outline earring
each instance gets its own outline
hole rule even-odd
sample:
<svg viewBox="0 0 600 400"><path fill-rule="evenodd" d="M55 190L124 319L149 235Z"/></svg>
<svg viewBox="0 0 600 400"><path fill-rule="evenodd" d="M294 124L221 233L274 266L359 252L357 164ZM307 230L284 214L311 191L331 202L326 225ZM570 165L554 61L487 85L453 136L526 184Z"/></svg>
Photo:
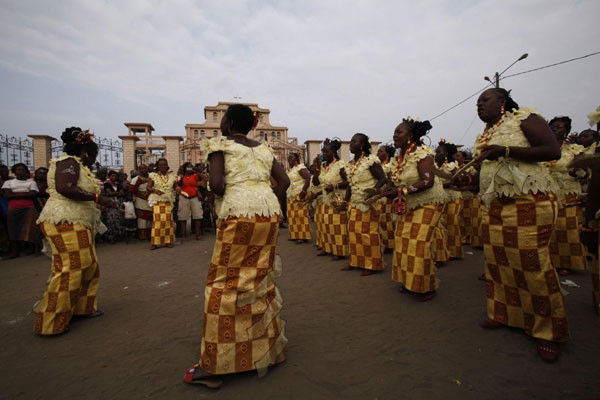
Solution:
<svg viewBox="0 0 600 400"><path fill-rule="evenodd" d="M505 114L505 110L504 106L501 106L501 114Z"/></svg>

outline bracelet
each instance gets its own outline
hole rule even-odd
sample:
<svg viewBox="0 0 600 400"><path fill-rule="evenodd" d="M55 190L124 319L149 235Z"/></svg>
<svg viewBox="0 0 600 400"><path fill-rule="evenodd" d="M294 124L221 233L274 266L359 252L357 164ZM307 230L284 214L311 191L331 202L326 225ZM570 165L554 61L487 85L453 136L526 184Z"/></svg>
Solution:
<svg viewBox="0 0 600 400"><path fill-rule="evenodd" d="M99 197L98 193L95 193L95 202L98 203Z"/></svg>
<svg viewBox="0 0 600 400"><path fill-rule="evenodd" d="M467 186L471 185L472 181L472 177L470 175L466 175L468 180L468 182L466 186Z"/></svg>
<svg viewBox="0 0 600 400"><path fill-rule="evenodd" d="M408 195L408 189L405 187L403 187L402 190L402 196L405 197Z"/></svg>
<svg viewBox="0 0 600 400"><path fill-rule="evenodd" d="M505 157L503 158L508 159L509 157L510 151L510 147L508 146L506 146L505 149Z"/></svg>

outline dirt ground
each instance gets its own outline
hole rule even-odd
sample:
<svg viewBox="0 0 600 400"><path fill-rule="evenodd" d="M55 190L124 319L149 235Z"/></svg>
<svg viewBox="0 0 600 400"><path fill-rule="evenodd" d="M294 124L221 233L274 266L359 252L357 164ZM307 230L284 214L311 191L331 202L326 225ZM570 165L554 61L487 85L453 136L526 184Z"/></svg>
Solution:
<svg viewBox="0 0 600 400"><path fill-rule="evenodd" d="M561 359L551 365L539 359L533 340L517 329L485 330L476 325L485 314L485 284L476 278L483 272L483 252L467 246L465 260L448 262L439 272L441 287L433 301L422 304L409 295L399 293L391 277L391 254L385 255L386 271L363 278L358 270L342 272L343 261L332 262L328 257L318 257L312 244L297 245L287 241L288 230L280 230L279 250L284 266L284 275L277 281L284 299L283 317L287 322L287 360L260 379L252 372L226 378L224 386L216 391L182 383L184 372L199 359L202 325L203 291L215 236L208 234L203 241L188 240L185 244L150 252L148 243L98 245L101 272L100 307L106 314L100 318L73 322L69 333L55 337L38 337L32 333L34 318L30 307L42 296L50 266L49 258L28 256L0 262L0 295L1 353L0 399L190 399L201 398L224 399L431 399L438 398L495 399L516 398L565 399L600 397L600 318L592 312L589 272L568 277L582 287L570 289L566 300L572 340L562 347Z"/></svg>

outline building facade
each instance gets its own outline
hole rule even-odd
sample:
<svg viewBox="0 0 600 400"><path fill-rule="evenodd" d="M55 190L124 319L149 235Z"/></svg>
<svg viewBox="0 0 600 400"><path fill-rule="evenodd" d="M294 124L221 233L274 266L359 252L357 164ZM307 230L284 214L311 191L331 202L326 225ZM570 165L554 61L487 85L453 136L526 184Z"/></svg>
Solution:
<svg viewBox="0 0 600 400"><path fill-rule="evenodd" d="M270 122L270 110L265 108L261 108L255 103L218 102L217 106L209 106L205 107L204 112L205 122L198 124L185 124L186 133L184 142L182 146L182 160L190 162L194 164L205 161L205 156L200 150L200 144L202 140L208 139L221 136L220 123L228 107L233 104L243 104L248 106L255 113L259 114L258 124L255 129L249 132L248 137L258 141L266 141L273 150L277 160L285 166L287 158L291 153L299 153L302 159L304 158L304 147L299 145L297 138L292 137L288 137L288 128L283 126L273 126Z"/></svg>

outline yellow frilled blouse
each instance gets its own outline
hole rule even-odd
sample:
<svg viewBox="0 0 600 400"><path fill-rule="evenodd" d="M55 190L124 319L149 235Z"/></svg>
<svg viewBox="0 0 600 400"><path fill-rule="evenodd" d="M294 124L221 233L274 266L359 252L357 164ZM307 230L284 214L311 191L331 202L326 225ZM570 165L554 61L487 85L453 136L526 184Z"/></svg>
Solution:
<svg viewBox="0 0 600 400"><path fill-rule="evenodd" d="M442 186L442 190L446 193L447 201L451 201L462 198L462 193L459 191L443 187L443 184L447 182L447 180L439 177L436 179L436 183ZM439 169L444 172L450 174L459 169L459 164L455 161L451 162L445 162Z"/></svg>
<svg viewBox="0 0 600 400"><path fill-rule="evenodd" d="M351 188L351 205L363 212L368 212L370 207L373 206L366 203L367 189L374 189L377 183L377 179L371 173L370 168L372 165L381 163L379 159L376 155L372 154L359 160L358 163L350 162L347 164L346 171L349 184Z"/></svg>
<svg viewBox="0 0 600 400"><path fill-rule="evenodd" d="M559 160L552 162L545 162L543 163L550 173L552 177L557 183L562 195L574 194L578 195L582 193L581 185L578 179L569 175L569 170L567 167L570 162L578 155L585 152L585 148L583 146L576 144L564 144L561 148L561 157Z"/></svg>
<svg viewBox="0 0 600 400"><path fill-rule="evenodd" d="M55 224L65 223L80 224L96 232L102 232L102 226L100 219L101 214L94 201L83 201L73 200L66 197L57 192L56 187L56 164L61 161L71 158L79 164L79 177L77 183L78 187L88 192L98 194L100 193L100 183L88 167L84 165L79 157L64 154L50 161L48 176L48 188L49 198L38 218L37 223L49 222Z"/></svg>
<svg viewBox="0 0 600 400"><path fill-rule="evenodd" d="M303 188L305 183L305 179L301 176L300 171L307 168L303 164L299 164L291 168L287 173L288 177L290 181L290 185L286 191L286 195L288 199L295 199L299 195Z"/></svg>
<svg viewBox="0 0 600 400"><path fill-rule="evenodd" d="M591 155L595 154L597 147L598 143L596 141L589 146L588 147L584 147L584 153L587 155Z"/></svg>
<svg viewBox="0 0 600 400"><path fill-rule="evenodd" d="M425 145L421 145L414 151L406 155L406 163L399 177L392 171L392 181L397 188L407 188L421 180L418 170L418 163L426 157L434 157L435 153L431 148ZM429 179L434 179L434 185L430 188L414 194L409 194L406 198L407 206L410 211L428 204L436 204L445 203L447 198L443 189L439 182L439 178L432 175Z"/></svg>
<svg viewBox="0 0 600 400"><path fill-rule="evenodd" d="M231 216L252 218L256 215L268 217L281 213L279 202L270 185L271 172L274 156L270 147L264 143L252 148L237 143L224 137L218 137L202 141L201 149L207 157L213 152L223 152L225 164L225 191L222 197L216 196L215 205L217 214L221 220Z"/></svg>
<svg viewBox="0 0 600 400"><path fill-rule="evenodd" d="M328 193L325 190L326 186L339 184L343 181L340 174L341 170L345 168L346 164L343 160L336 160L327 166L326 167L323 163L319 177L321 192L322 202L329 206L333 206L333 202L336 197L343 201L345 194L345 189L338 189Z"/></svg>
<svg viewBox="0 0 600 400"><path fill-rule="evenodd" d="M308 191L310 193L319 194L322 192L323 184L321 183L318 185L314 185L313 181L313 177L311 175L310 183ZM321 204L322 204L322 196L319 196L315 198L315 199L312 203L313 207L315 207Z"/></svg>
<svg viewBox="0 0 600 400"><path fill-rule="evenodd" d="M153 189L163 192L162 194L151 193L148 198L148 204L152 206L153 205L162 202L174 203L175 199L175 195L173 187L177 178L174 173L170 172L166 175L166 177L155 172L149 174L149 178L153 181Z"/></svg>
<svg viewBox="0 0 600 400"><path fill-rule="evenodd" d="M542 163L522 161L511 158L505 159L501 157L496 160L484 160L481 165L480 174L480 199L488 208L493 199L504 196L509 197L528 194L547 193L561 194L558 186ZM495 145L517 147L531 147L521 128L521 122L536 112L528 108L522 108L516 111L507 113L502 123L497 127L495 132L487 143L476 142L474 154L479 154L485 145Z"/></svg>

